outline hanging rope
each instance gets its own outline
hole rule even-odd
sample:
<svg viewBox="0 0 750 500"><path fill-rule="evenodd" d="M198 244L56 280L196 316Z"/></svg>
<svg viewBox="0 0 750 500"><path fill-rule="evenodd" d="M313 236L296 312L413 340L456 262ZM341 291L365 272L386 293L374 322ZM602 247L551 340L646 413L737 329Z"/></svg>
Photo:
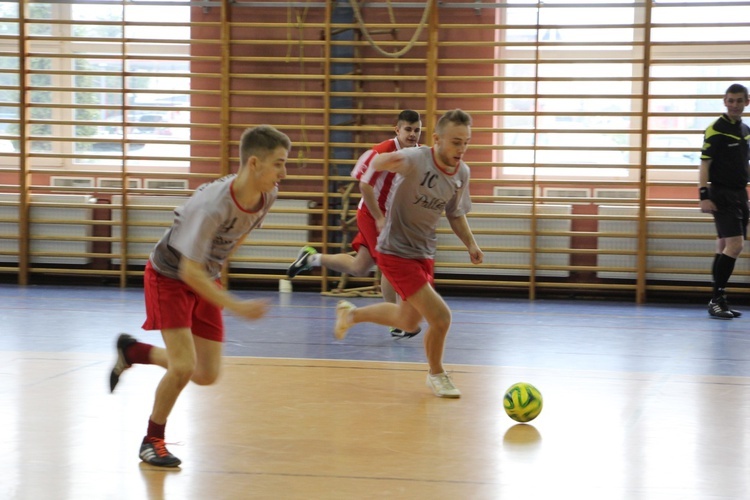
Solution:
<svg viewBox="0 0 750 500"><path fill-rule="evenodd" d="M305 73L304 49L303 37L304 39L304 27L309 9L309 1L302 11L297 10L295 15L296 19L296 27L298 32L299 54L298 58L300 75ZM302 148L298 148L298 159L300 168L305 168L307 159L311 151L307 135L306 118L306 113L300 113L301 136L301 142L306 145ZM286 61L290 63L292 52L292 35L291 30L292 10L290 6L287 9L287 48ZM306 88L305 79L300 79L300 99L303 108L305 103L305 94Z"/></svg>
<svg viewBox="0 0 750 500"><path fill-rule="evenodd" d="M365 24L361 14L357 0L349 0L360 28L365 38L376 51L385 57L398 58L405 54L412 49L420 35L427 22L434 0L427 0L423 14L418 27L406 46L396 52L387 52L380 48L377 43L370 34ZM388 5L391 22L395 21L391 7L390 0L388 0Z"/></svg>

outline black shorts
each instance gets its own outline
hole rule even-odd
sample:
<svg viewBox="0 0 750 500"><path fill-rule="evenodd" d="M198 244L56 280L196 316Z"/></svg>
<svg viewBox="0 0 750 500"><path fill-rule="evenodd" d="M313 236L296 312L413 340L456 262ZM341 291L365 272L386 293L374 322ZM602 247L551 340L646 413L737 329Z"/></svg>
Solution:
<svg viewBox="0 0 750 500"><path fill-rule="evenodd" d="M719 238L725 238L739 236L746 237L748 221L750 218L750 211L748 207L748 195L746 189L738 190L730 190L712 187L710 191L710 197L712 202L716 205L717 211L713 213L717 233Z"/></svg>

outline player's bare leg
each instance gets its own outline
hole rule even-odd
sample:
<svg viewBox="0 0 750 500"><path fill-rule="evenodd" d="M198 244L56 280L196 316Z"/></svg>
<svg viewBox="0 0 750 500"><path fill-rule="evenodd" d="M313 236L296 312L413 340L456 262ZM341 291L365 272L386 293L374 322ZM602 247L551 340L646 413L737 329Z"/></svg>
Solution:
<svg viewBox="0 0 750 500"><path fill-rule="evenodd" d="M400 302L400 298L395 290L384 274L381 274L381 291L384 301L388 303L397 304ZM418 326L412 330L405 330L391 324L389 329L391 336L397 339L408 339L417 335L421 332L421 328Z"/></svg>
<svg viewBox="0 0 750 500"><path fill-rule="evenodd" d="M141 444L139 456L143 461L152 465L166 467L176 467L180 465L181 460L167 450L164 435L167 419L178 397L193 375L195 369L197 356L192 334L190 328L180 328L176 329L166 329L161 332L166 346L166 354L167 362L166 371L157 388L151 416L149 420L148 431Z"/></svg>
<svg viewBox="0 0 750 500"><path fill-rule="evenodd" d="M355 256L346 253L332 254L321 254L320 264L327 269L358 277L366 276L371 272L375 262L366 247L361 246L359 250Z"/></svg>

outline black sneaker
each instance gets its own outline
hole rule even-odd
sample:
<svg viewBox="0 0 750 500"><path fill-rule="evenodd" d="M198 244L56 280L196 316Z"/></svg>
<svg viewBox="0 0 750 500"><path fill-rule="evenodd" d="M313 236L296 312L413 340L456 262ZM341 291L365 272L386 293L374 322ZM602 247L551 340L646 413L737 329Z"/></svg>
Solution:
<svg viewBox="0 0 750 500"><path fill-rule="evenodd" d="M724 299L727 309L733 314L734 318L738 318L742 316L742 313L739 311L733 309L726 301L726 297L724 297Z"/></svg>
<svg viewBox="0 0 750 500"><path fill-rule="evenodd" d="M714 318L721 319L731 319L735 317L733 313L729 309L725 297L720 297L711 300L708 304L708 311L710 316Z"/></svg>
<svg viewBox="0 0 750 500"><path fill-rule="evenodd" d="M287 271L287 277L292 278L301 272L310 270L313 266L308 262L311 256L317 253L315 249L309 246L307 246L301 249L295 261L290 266Z"/></svg>
<svg viewBox="0 0 750 500"><path fill-rule="evenodd" d="M151 437L144 438L144 440L140 448L139 456L141 460L151 465L163 467L176 467L181 464L181 460L168 451L164 440L162 439Z"/></svg>
<svg viewBox="0 0 750 500"><path fill-rule="evenodd" d="M421 328L419 328L413 332L407 332L401 329L395 328L391 328L390 331L391 336L395 338L411 338L417 335L421 332Z"/></svg>
<svg viewBox="0 0 750 500"><path fill-rule="evenodd" d="M119 381L119 378L123 371L130 368L131 364L127 362L124 353L124 349L138 341L129 334L121 333L116 342L117 358L115 365L111 371L110 376L110 391L113 392Z"/></svg>

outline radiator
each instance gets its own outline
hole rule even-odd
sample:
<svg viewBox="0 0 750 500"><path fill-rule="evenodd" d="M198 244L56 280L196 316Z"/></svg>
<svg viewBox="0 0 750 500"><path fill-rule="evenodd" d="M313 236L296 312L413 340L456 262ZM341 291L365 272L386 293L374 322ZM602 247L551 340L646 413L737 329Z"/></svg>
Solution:
<svg viewBox="0 0 750 500"><path fill-rule="evenodd" d="M483 265L471 266L467 250L443 250L442 246L464 246L453 233L446 218L441 218L439 229L449 231L445 233L438 233L438 248L435 271L436 276L448 274L530 276L530 253L532 204L473 203L468 220L478 244L484 253ZM570 265L570 236L537 236L536 243L537 249L552 250L548 253L537 253L536 260L537 266L566 267ZM572 205L545 205L537 205L537 214L559 216L553 219L537 219L537 232L570 232L571 226L570 215L572 211ZM536 272L536 276L565 277L569 276L569 270L544 269ZM497 217L479 218L471 217L472 214L493 214ZM451 267L454 263L469 264L469 267ZM476 234L481 230L491 231L492 234ZM511 213L522 217L508 217ZM510 232L519 232L523 234L506 234Z"/></svg>
<svg viewBox="0 0 750 500"><path fill-rule="evenodd" d="M264 220L263 227L253 230L242 246L232 256L232 268L272 269L286 269L295 259L300 248L308 243L309 238L307 227L309 223L309 213L278 213L277 209L295 209L307 211L310 203L305 200L286 200L280 199L275 202L271 210ZM164 196L130 196L128 200L128 263L134 265L145 265L149 255L156 243L172 223L174 218L173 210L187 201L188 197ZM119 223L113 226L112 235L117 239L113 242L112 253L120 253L121 217L121 209L112 209L112 221ZM144 209L137 208L143 206L163 206L164 210ZM113 196L112 201L113 205L120 205L122 200L121 196ZM306 229L289 229L282 226L304 226ZM112 263L119 265L121 259L115 258Z"/></svg>
<svg viewBox="0 0 750 500"><path fill-rule="evenodd" d="M274 204L264 220L261 228L253 230L243 244L233 255L231 261L231 268L252 269L264 269L285 270L296 258L300 248L308 244L310 237L309 233L310 215L308 211L310 207L310 202L306 200L296 200L278 199ZM290 212L280 213L278 209L291 210L299 210L299 213Z"/></svg>
<svg viewBox="0 0 750 500"><path fill-rule="evenodd" d="M4 193L0 193L0 263L12 263L17 264L19 261L19 227L18 223L19 217L19 202L20 198L18 194Z"/></svg>
<svg viewBox="0 0 750 500"><path fill-rule="evenodd" d="M174 209L187 201L189 197L179 196L162 196L134 195L128 197L127 259L128 265L136 265L145 266L149 256L156 243L171 225L174 219ZM112 246L112 254L120 254L122 250L120 242L122 222L122 210L114 207L111 212L113 241ZM112 199L112 206L122 206L122 195L114 195ZM121 258L113 258L112 263L120 266ZM161 209L153 209L137 208L145 206L157 206Z"/></svg>
<svg viewBox="0 0 750 500"><path fill-rule="evenodd" d="M77 204L91 205L93 197L86 195L46 194L32 194L30 198L31 205L30 212L31 221L30 228L30 248L32 264L62 265L81 265L89 263L91 259L82 255L91 252L90 243L82 239L91 236L91 225L86 223L80 224L58 223L51 222L56 220L68 222L79 221L87 221L92 219L92 207L66 207L60 205ZM0 262L18 263L19 239L19 230L18 223L20 198L18 194L0 194L0 201L11 204L0 206L0 219L5 221L0 223ZM43 207L39 204L59 204L55 207Z"/></svg>
<svg viewBox="0 0 750 500"><path fill-rule="evenodd" d="M650 280L691 281L711 281L710 271L715 251L716 235L713 219L709 214L702 214L698 208L676 207L647 207L647 262L646 277ZM623 233L628 236L618 237L598 236L598 249L608 251L625 251L633 254L598 254L598 276L603 278L636 279L638 220L599 220L599 233L614 232ZM623 216L636 218L638 213L637 207L629 206L609 206L601 205L598 214L608 216ZM735 272L747 272L750 267L746 259L740 258L737 263ZM660 217L701 219L680 221L654 219ZM630 268L623 271L610 271L605 268ZM690 253L695 255L675 255L679 253Z"/></svg>

